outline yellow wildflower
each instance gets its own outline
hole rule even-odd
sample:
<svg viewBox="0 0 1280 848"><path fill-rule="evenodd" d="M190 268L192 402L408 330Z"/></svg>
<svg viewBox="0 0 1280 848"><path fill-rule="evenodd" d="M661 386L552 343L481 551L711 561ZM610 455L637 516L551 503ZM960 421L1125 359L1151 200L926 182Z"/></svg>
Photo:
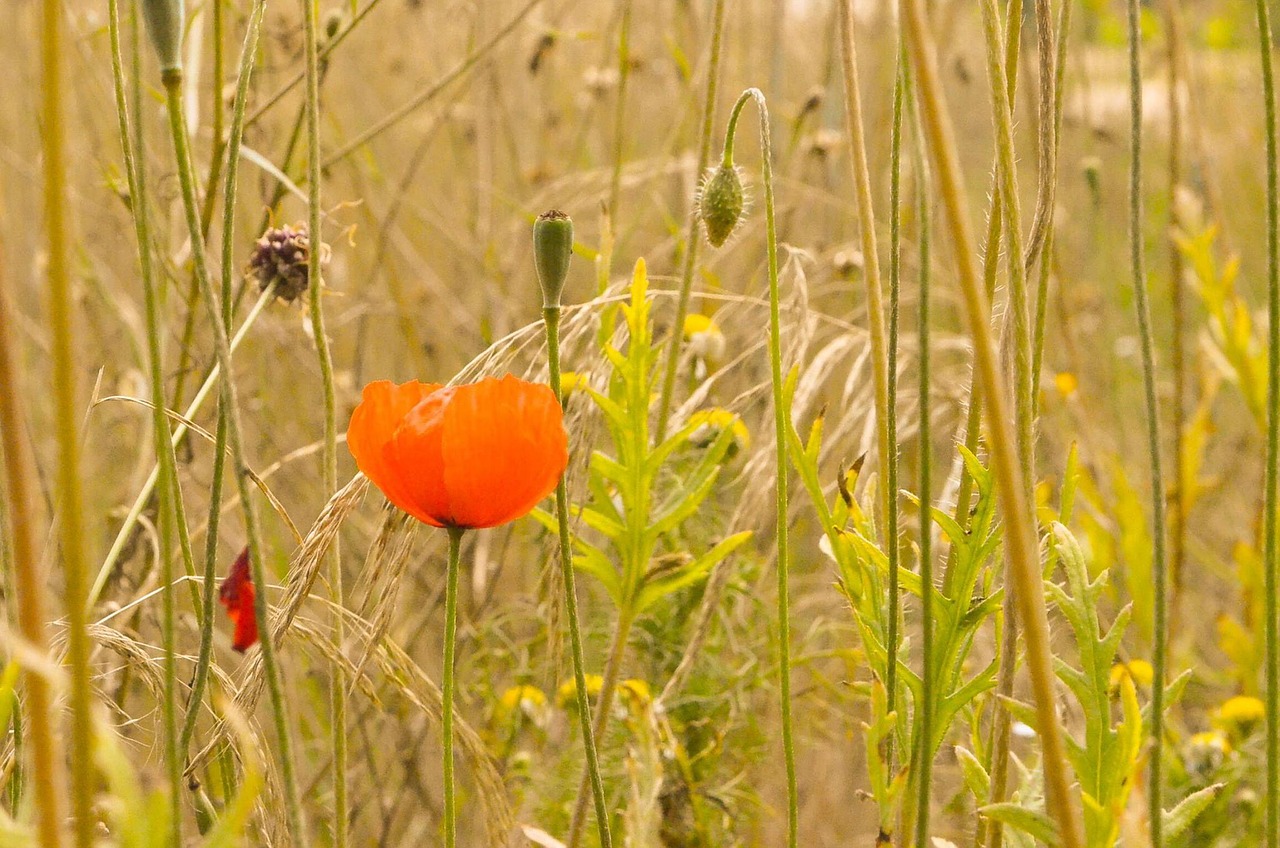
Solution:
<svg viewBox="0 0 1280 848"><path fill-rule="evenodd" d="M577 372L570 371L566 371L561 374L561 386L562 394L567 398L576 391L588 385L588 382L585 376Z"/></svg>
<svg viewBox="0 0 1280 848"><path fill-rule="evenodd" d="M1078 392L1079 382L1075 374L1068 372L1058 372L1054 378L1054 385L1060 395L1065 398L1070 399Z"/></svg>
<svg viewBox="0 0 1280 848"><path fill-rule="evenodd" d="M1153 667L1147 660L1135 659L1125 663L1120 663L1113 666L1109 676L1109 689L1113 694L1118 691L1121 682L1126 676L1132 680L1139 689L1149 689L1152 685L1154 678Z"/></svg>
<svg viewBox="0 0 1280 848"><path fill-rule="evenodd" d="M708 447L726 429L732 429L734 445L730 449L731 454L737 450L746 450L750 444L750 436L748 428L738 415L722 408L695 411L688 420L694 427L687 440L696 447Z"/></svg>
<svg viewBox="0 0 1280 848"><path fill-rule="evenodd" d="M712 317L698 313L686 315L682 330L688 349L697 360L718 360L725 354L726 342L723 333Z"/></svg>
<svg viewBox="0 0 1280 848"><path fill-rule="evenodd" d="M556 697L556 705L562 709L576 706L577 691L576 680L571 678L559 687ZM603 678L596 674L586 674L584 676L588 698L594 700L599 696L603 686Z"/></svg>
<svg viewBox="0 0 1280 848"><path fill-rule="evenodd" d="M1259 698L1248 696L1235 696L1224 702L1218 709L1214 718L1215 725L1226 733L1229 738L1237 741L1247 737L1262 723L1265 717L1265 706Z"/></svg>

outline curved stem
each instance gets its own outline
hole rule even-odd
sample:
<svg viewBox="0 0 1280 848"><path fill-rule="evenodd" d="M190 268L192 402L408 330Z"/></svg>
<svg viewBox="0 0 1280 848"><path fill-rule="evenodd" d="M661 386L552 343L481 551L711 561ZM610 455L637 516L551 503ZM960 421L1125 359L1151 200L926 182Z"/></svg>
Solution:
<svg viewBox="0 0 1280 848"><path fill-rule="evenodd" d="M1047 618L1034 529L1005 395L1004 383L989 322L990 307L981 283L953 129L945 106L936 61L936 50L921 0L902 0L901 6L909 53L918 83L923 122L933 158L956 259L968 326L974 343L975 358L984 388L983 398L991 433L992 465L1005 515L1005 546L1017 592L1017 602L1022 622L1042 746L1047 806L1058 827L1063 848L1078 848L1082 845L1072 800L1064 742L1055 707L1055 686Z"/></svg>
<svg viewBox="0 0 1280 848"><path fill-rule="evenodd" d="M764 192L770 309L769 350L776 451L776 523L779 665L782 732L788 796L788 847L796 848L798 840L798 796L791 703L791 670L789 602L788 487L788 440L789 420L782 367L776 218L771 160L772 154L770 121L765 97L758 89L752 88L743 92L733 108L726 136L726 163L731 150L738 117L748 101L755 104L759 117L759 141Z"/></svg>
<svg viewBox="0 0 1280 848"><path fill-rule="evenodd" d="M260 529L243 441L238 401L227 331L221 309L222 301L209 279L202 242L189 137L182 108L182 73L175 69L163 73L166 102L184 209L191 238L192 262L213 331L216 355L224 378L220 382L220 401L227 412L228 424L227 431L244 518L253 583L261 589L255 593L255 616L258 626L264 667L280 754L287 820L294 844L308 844L293 760L292 743L281 678L268 616L267 585Z"/></svg>
<svg viewBox="0 0 1280 848"><path fill-rule="evenodd" d="M443 666L442 703L443 771L444 795L444 848L454 848L456 841L456 805L454 781L454 748L453 717L455 694L455 668L457 601L461 539L465 531L460 528L448 528L449 546L445 614L446 618Z"/></svg>
<svg viewBox="0 0 1280 848"><path fill-rule="evenodd" d="M581 734L587 759L587 770L594 802L601 848L611 848L612 844L608 815L592 723L590 703L586 688L583 653L577 602L568 513L568 496L565 476L563 474L556 488L556 508L559 538L561 571L570 635L571 653ZM563 407L564 397L562 392L559 342L559 330L561 311L559 307L548 307L543 310L548 344L548 359L551 388Z"/></svg>
<svg viewBox="0 0 1280 848"><path fill-rule="evenodd" d="M669 414L683 339L683 325L687 314L699 244L698 229L699 221L696 209L690 215L686 236L684 257L675 319L667 350L657 420L656 443L661 443L665 438ZM709 162L720 68L722 40L726 0L715 0L713 11L712 34L706 92L703 105L701 131L696 176L701 180Z"/></svg>

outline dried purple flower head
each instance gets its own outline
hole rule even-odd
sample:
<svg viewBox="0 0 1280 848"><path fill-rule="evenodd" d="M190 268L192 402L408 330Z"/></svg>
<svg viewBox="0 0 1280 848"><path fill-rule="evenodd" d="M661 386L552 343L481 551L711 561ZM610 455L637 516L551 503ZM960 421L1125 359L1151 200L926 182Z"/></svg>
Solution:
<svg viewBox="0 0 1280 848"><path fill-rule="evenodd" d="M257 280L260 292L275 284L275 296L286 302L293 302L307 291L309 284L309 260L310 242L306 225L286 225L268 229L257 241L249 263L247 274ZM321 262L328 262L328 246L321 243Z"/></svg>

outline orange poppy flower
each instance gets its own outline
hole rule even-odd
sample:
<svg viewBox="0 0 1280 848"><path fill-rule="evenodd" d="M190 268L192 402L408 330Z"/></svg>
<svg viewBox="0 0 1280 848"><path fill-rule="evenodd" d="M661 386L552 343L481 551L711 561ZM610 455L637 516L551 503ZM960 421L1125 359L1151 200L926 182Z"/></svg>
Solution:
<svg viewBox="0 0 1280 848"><path fill-rule="evenodd" d="M479 528L498 526L523 516L554 489L568 462L567 441L561 408L550 388L508 375L500 379L487 378L478 383L449 387L413 381L399 385L382 380L367 385L350 421L347 443L358 467L393 504L423 522L436 527Z"/></svg>

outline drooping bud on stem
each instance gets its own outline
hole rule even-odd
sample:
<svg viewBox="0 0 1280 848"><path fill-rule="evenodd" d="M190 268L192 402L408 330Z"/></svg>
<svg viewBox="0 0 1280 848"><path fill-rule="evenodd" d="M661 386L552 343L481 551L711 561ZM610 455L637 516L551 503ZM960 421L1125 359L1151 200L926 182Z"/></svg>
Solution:
<svg viewBox="0 0 1280 848"><path fill-rule="evenodd" d="M730 161L726 161L708 175L703 184L699 198L699 215L703 221L707 240L714 247L721 247L733 232L742 218L745 205L745 195L742 181L737 169Z"/></svg>
<svg viewBox="0 0 1280 848"><path fill-rule="evenodd" d="M141 6L148 34L157 52L162 73L170 73L180 70L182 65L181 49L185 16L183 0L142 0Z"/></svg>
<svg viewBox="0 0 1280 848"><path fill-rule="evenodd" d="M543 294L544 309L554 309L559 307L572 254L573 238L573 226L569 215L557 210L550 210L539 215L534 225L533 233L535 266Z"/></svg>

